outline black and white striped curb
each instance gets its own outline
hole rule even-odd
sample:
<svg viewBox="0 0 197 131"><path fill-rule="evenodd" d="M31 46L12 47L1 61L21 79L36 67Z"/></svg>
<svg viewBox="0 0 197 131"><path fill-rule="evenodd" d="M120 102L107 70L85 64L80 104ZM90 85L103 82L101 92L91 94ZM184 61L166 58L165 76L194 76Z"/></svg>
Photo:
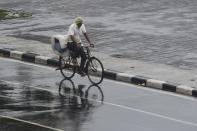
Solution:
<svg viewBox="0 0 197 131"><path fill-rule="evenodd" d="M138 85L145 87L153 88L166 91L173 92L190 96L197 97L197 89L188 86L176 84L158 80L153 79L141 76L131 75L123 73L119 73L115 71L105 70L104 73L104 78L120 81ZM59 62L58 61L57 59L53 59L48 57L42 56L38 54L32 53L26 53L18 51L14 51L7 49L0 49L0 56L4 57L11 58L24 61L33 63L40 64L44 65L57 67Z"/></svg>

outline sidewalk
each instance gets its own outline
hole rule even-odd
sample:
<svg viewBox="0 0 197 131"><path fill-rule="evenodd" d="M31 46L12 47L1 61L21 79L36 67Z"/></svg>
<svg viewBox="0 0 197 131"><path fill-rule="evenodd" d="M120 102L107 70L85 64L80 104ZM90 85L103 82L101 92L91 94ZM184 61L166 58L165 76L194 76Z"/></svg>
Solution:
<svg viewBox="0 0 197 131"><path fill-rule="evenodd" d="M180 69L167 65L158 64L154 63L150 63L142 62L134 60L130 60L121 58L113 58L103 54L97 53L93 53L100 59L101 59L106 69L113 70L111 71L123 72L127 74L129 74L143 76L159 80L163 81L167 81L171 83L173 83L185 85L193 87L197 87L197 70L186 70Z"/></svg>

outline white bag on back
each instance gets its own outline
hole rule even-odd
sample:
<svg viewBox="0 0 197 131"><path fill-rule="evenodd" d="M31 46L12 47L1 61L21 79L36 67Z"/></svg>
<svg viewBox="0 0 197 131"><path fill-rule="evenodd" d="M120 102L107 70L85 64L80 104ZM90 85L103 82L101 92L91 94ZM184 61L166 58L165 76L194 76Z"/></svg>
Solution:
<svg viewBox="0 0 197 131"><path fill-rule="evenodd" d="M51 38L51 45L53 50L55 54L61 56L65 56L65 57L69 55L69 50L67 48L68 36L66 35L53 35Z"/></svg>

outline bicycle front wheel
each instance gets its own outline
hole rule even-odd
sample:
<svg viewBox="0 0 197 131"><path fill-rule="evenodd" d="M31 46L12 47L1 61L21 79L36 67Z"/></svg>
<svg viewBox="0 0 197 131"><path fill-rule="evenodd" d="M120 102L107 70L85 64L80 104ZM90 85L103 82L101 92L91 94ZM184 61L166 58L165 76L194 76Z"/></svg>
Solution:
<svg viewBox="0 0 197 131"><path fill-rule="evenodd" d="M95 57L91 57L88 62L87 68L88 66L87 73L88 77L91 82L91 83L96 84L100 84L103 80L104 69L103 65L99 59ZM93 77L96 76L97 76L97 78Z"/></svg>
<svg viewBox="0 0 197 131"><path fill-rule="evenodd" d="M60 71L63 77L67 79L71 79L74 75L76 71L76 67L72 65L71 66L71 61L68 57L68 59L66 59L62 57L60 57L59 60L59 65Z"/></svg>

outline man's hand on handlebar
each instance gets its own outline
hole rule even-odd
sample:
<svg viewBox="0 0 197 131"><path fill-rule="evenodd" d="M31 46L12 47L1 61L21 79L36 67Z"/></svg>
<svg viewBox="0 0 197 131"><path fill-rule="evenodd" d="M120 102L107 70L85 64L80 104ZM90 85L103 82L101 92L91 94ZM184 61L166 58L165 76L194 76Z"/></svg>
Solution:
<svg viewBox="0 0 197 131"><path fill-rule="evenodd" d="M81 43L76 43L78 49L79 48L81 47Z"/></svg>
<svg viewBox="0 0 197 131"><path fill-rule="evenodd" d="M94 47L94 44L90 43L90 47Z"/></svg>

